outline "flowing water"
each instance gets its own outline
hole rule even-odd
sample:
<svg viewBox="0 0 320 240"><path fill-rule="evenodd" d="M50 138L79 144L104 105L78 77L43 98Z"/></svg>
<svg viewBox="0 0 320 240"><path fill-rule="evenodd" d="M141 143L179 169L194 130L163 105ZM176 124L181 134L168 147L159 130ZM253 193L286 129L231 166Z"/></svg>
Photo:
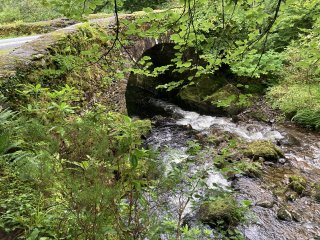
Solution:
<svg viewBox="0 0 320 240"><path fill-rule="evenodd" d="M302 131L291 126L284 127L257 122L243 123L245 122L234 123L231 118L201 115L195 112L186 111L175 105L159 99L149 98L148 103L148 116L154 121L154 128L146 141L146 145L160 152L159 159L165 166L167 174L173 167L186 162L191 158L188 152L188 142L215 131L232 134L245 141L270 140L276 144L284 151L286 159L281 164L270 163L264 167L262 178L239 177L231 182L226 180L222 174L213 166L212 158L208 159L204 156L202 161L192 163L188 169L188 176L191 177L203 171L207 173L205 181L209 189L229 191L231 189L236 190L237 200L249 199L253 204L251 208L255 219L249 224L238 227L249 240L292 240L296 239L307 240L316 239L320 234L320 204L308 197L304 197L291 201L286 201L281 194L277 194L277 189L287 183L289 175L296 174L302 175L307 178L309 183L319 181L320 173L320 139L318 134ZM169 204L172 212L177 212L182 200L172 192L168 192L163 204ZM289 209L294 217L293 221L285 221L277 219L277 210L284 206ZM195 215L195 210L190 201L185 207L183 214L184 219ZM265 201L274 202L273 207L267 208L256 205L258 201ZM206 194L202 188L197 186L197 194ZM157 113L161 112L163 116L150 113L151 108ZM140 115L144 109L140 109L135 115ZM192 183L189 189L195 187ZM187 186L183 186L186 192Z"/></svg>

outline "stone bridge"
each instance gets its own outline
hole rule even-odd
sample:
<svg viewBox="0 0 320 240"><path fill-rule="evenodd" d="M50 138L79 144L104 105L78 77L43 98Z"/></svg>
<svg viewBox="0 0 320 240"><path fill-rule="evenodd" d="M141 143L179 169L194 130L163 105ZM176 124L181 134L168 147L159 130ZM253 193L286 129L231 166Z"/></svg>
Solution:
<svg viewBox="0 0 320 240"><path fill-rule="evenodd" d="M39 69L39 62L44 68L46 65L46 56L50 55L50 51L60 42L77 33L82 23L80 23L56 31L48 34L46 34L35 40L21 46L9 53L4 55L0 55L0 88L3 81L14 78L19 73L22 71L25 73L30 72L36 65ZM170 34L165 34L156 39L154 38L134 38L134 41L130 41L130 45L125 46L125 50L120 50L119 54L119 58L123 58L129 60L139 60L146 51L160 44L165 44L170 43ZM123 79L110 86L108 90L108 97L111 98L110 104L114 106L110 110L122 112L126 112L125 93L130 73L126 73ZM97 25L106 29L111 29L115 27L115 20L113 16L109 18L91 20L89 25L93 26ZM129 19L136 18L136 16L131 14L120 15L120 19ZM126 65L125 68L130 68L130 62L134 65L134 61L127 61L129 65Z"/></svg>

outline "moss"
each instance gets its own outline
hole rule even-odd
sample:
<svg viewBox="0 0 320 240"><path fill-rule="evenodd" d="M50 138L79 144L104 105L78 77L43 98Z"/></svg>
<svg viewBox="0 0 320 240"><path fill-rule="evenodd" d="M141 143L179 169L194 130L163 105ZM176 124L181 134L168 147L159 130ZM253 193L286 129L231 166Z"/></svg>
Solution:
<svg viewBox="0 0 320 240"><path fill-rule="evenodd" d="M206 97L205 100L208 103L217 108L219 108L231 115L237 114L239 113L246 108L251 106L252 104L253 95L249 94L243 94L235 85L231 84L228 84L222 87L214 93Z"/></svg>
<svg viewBox="0 0 320 240"><path fill-rule="evenodd" d="M297 175L294 175L289 177L289 187L294 191L299 194L301 194L305 191L307 183L305 178L301 176Z"/></svg>
<svg viewBox="0 0 320 240"><path fill-rule="evenodd" d="M236 163L234 167L237 169L239 169L242 174L246 176L253 177L258 177L261 175L262 167L261 163L257 162L248 161L244 160L241 161Z"/></svg>
<svg viewBox="0 0 320 240"><path fill-rule="evenodd" d="M216 78L206 75L207 76L203 76L199 79L194 80L198 83L197 84L191 85L185 87L180 91L178 95L182 101L192 102L200 104L200 103L204 103L204 99L209 95L213 93L219 89L224 83L224 79L220 78Z"/></svg>
<svg viewBox="0 0 320 240"><path fill-rule="evenodd" d="M220 226L222 223L225 227L230 226L236 226L241 220L241 211L240 211L236 201L232 195L225 195L214 199L214 200L204 202L200 207L199 214L200 220L204 223L208 224L213 227L216 226Z"/></svg>
<svg viewBox="0 0 320 240"><path fill-rule="evenodd" d="M283 152L270 141L260 140L253 142L249 143L244 151L244 155L253 159L254 160L258 160L260 156L261 157L268 161L271 161L276 162L279 158L283 158L284 156Z"/></svg>

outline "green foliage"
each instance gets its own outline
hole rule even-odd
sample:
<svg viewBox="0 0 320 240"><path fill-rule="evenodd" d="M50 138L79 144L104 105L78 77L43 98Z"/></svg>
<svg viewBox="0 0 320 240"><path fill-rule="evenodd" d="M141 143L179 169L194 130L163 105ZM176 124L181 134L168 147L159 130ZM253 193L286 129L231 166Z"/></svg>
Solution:
<svg viewBox="0 0 320 240"><path fill-rule="evenodd" d="M316 21L312 29L304 30L299 39L291 44L284 53L287 63L286 67L282 71L282 77L280 83L270 88L268 95L273 106L281 110L292 120L304 126L319 129L320 125L319 117L320 107L319 77L320 71L319 59L318 57L320 52L319 43L319 21ZM311 4L308 0L306 3Z"/></svg>
<svg viewBox="0 0 320 240"><path fill-rule="evenodd" d="M17 1L11 0L0 0L0 23L7 23L17 21L34 22L36 21L47 20L59 17L60 16L57 12L50 8L44 5L44 1L32 0L21 0Z"/></svg>
<svg viewBox="0 0 320 240"><path fill-rule="evenodd" d="M318 83L311 84L299 83L301 84L284 85L280 85L272 87L269 92L268 95L272 101L273 107L278 108L284 112L292 120L307 127L319 129L320 125L319 119L320 113L320 93Z"/></svg>
<svg viewBox="0 0 320 240"><path fill-rule="evenodd" d="M7 132L6 145L14 143L18 148L10 151L10 159L7 151L2 152L0 157L1 163L1 212L0 224L9 234L19 230L21 238L37 239L41 237L52 237L57 238L70 236L70 238L87 239L94 236L100 239L111 237L127 238L137 230L133 222L129 232L117 233L113 223L118 222L125 226L134 206L133 198L138 198L147 181L148 166L152 165L149 152L140 147L141 143L140 136L150 129L150 123L143 121L134 121L123 115L112 113L92 112L81 118L60 122L55 126L46 126L35 120L24 123L22 128L18 127L21 121L12 119L13 115L6 111L2 111L0 115L3 120L1 126L1 133L5 132L7 127L11 125L14 131ZM123 196L128 194L132 197L132 202L128 205L123 205ZM39 93L40 86L33 93Z"/></svg>
<svg viewBox="0 0 320 240"><path fill-rule="evenodd" d="M163 4L169 1L165 0L122 0L121 9L126 10L124 11L129 11L134 12L132 11L137 11L141 10L148 11L148 9L146 8L156 9L158 8Z"/></svg>
<svg viewBox="0 0 320 240"><path fill-rule="evenodd" d="M200 151L202 149L201 144L197 141L189 141L187 142L188 148L187 153L191 155L197 155Z"/></svg>
<svg viewBox="0 0 320 240"><path fill-rule="evenodd" d="M150 130L150 121L134 121L128 117L115 113L106 113L101 108L93 112L89 112L83 116L57 121L49 121L48 125L39 117L27 121L17 118L7 110L0 113L0 132L9 131L6 140L20 147L7 153L0 153L1 182L0 203L1 209L0 225L9 235L18 234L20 239L58 238L75 239L130 239L136 236L143 238L164 234L177 239L193 239L200 236L210 240L212 231L182 226L182 217L188 204L194 204L203 197L197 193L207 189L205 178L207 170L200 171L189 177L188 172L193 163L190 158L184 165L173 164L171 170L162 175L157 173L153 153L141 147L142 142L140 136ZM157 212L152 210L150 204L161 201L169 196L180 200L176 213L167 210L167 204L157 205ZM34 97L38 97L47 90L38 85L25 89ZM234 230L226 231L220 228L216 230L227 236L241 236ZM196 154L200 152L200 145L196 142L189 142L190 149ZM167 221L158 218L158 210L169 215ZM161 177L156 179L152 172Z"/></svg>
<svg viewBox="0 0 320 240"><path fill-rule="evenodd" d="M244 159L235 163L233 167L232 166L232 171L233 171L240 174L251 177L258 177L261 175L262 169L262 164L258 162L250 161Z"/></svg>
<svg viewBox="0 0 320 240"><path fill-rule="evenodd" d="M74 113L76 108L75 106L72 106L73 103L79 100L79 92L74 88L67 85L58 90L51 91L47 88L44 88L39 84L34 85L30 84L22 85L22 90L18 90L19 95L26 101L22 104L28 103L24 109L25 112L43 120L45 122L51 121L52 122L57 122L62 120L69 115Z"/></svg>
<svg viewBox="0 0 320 240"><path fill-rule="evenodd" d="M77 19L81 18L86 15L93 13L106 12L114 12L114 0L92 0L88 2L82 0L78 0L74 1L70 0L65 1L59 0L46 0L47 4L53 7L56 11L65 16ZM127 11L132 12L142 10L149 11L153 8L158 8L162 6L169 1L166 0L117 0L117 11Z"/></svg>
<svg viewBox="0 0 320 240"><path fill-rule="evenodd" d="M297 17L297 9L307 6L306 11L316 7L310 0L300 4L282 5L281 12L286 13L283 26L279 21L272 27L269 41L273 43L267 48L267 36L263 34L273 16L276 1L242 1L237 5L231 1L205 0L200 0L185 6L185 11L169 10L154 14L151 8L165 1L119 1L119 8L131 10L144 7L145 14L135 19L126 19L121 22L121 32L118 37L124 45L130 44L128 38L159 37L170 29L171 39L175 46L176 54L170 65L154 67L147 56L139 60L139 69L124 69L128 62L119 58L121 44L117 41L112 53L104 55L113 43L114 37L109 31L85 25L79 28L77 33L62 40L50 50L51 55L45 59L46 66L40 65L36 70L1 83L1 90L9 96L12 104L20 110L20 117L9 110L0 109L0 228L9 235L22 239L158 239L160 234L171 239L209 239L214 235L221 239L244 239L236 229L237 224L245 222L250 203L245 200L240 207L232 194L221 194L219 186L214 189L207 185L206 179L210 169L202 169L190 174L190 170L201 157L201 143L189 140L187 154L194 155L164 170L158 163L153 152L142 147L141 136L150 130L150 121L133 120L127 116L108 111L107 101L99 99L103 105L96 104L96 98L102 97L110 83L123 78L129 70L152 78L171 70L186 77L159 87L169 90L182 87L198 91L194 98L200 101L211 101L219 107L242 107L251 105L253 95L248 85L229 79L229 75L247 78L263 78L280 73L285 58L287 65L282 73L283 81L270 89L269 95L274 105L291 116L293 120L316 128L320 127L320 93L318 89L319 24L313 16ZM238 142L232 139L214 158L214 164L228 176L237 173L253 177L259 176L262 166L253 160L263 157L268 160L276 160L284 154L268 141L250 142L238 159L235 153ZM98 9L109 8L114 3L100 0L86 1L80 0L72 1L48 0L49 6L55 6L55 10L67 16L80 18ZM200 219L214 227L214 231L183 226L183 216L190 206L195 209L199 200L204 202L200 209ZM291 176L289 187L301 194L304 190L305 181ZM286 27L293 24L302 33L298 36L289 30L283 42L279 40ZM221 84L207 76L216 76L220 69L227 69L226 78ZM0 19L8 19L15 13L16 17L26 19L21 13L9 6L8 15L0 15ZM275 52L270 46L277 46L277 51L287 45L291 39L297 39L283 53ZM206 82L204 92L206 96L199 96L200 89L194 88L202 81ZM168 199L178 202L175 210L168 208ZM220 93L209 96L214 90L221 89ZM292 11L296 19L289 20ZM229 93L223 85L233 89ZM253 159L244 159L242 154Z"/></svg>
<svg viewBox="0 0 320 240"><path fill-rule="evenodd" d="M281 10L282 10L278 20L275 24L274 29L271 33L269 39L268 49L273 49L276 51L282 51L290 44L292 40L298 40L302 35L306 35L308 31L312 29L317 20L317 16L319 15L320 11L320 6L318 1L308 0L306 1L291 1L288 3L283 5Z"/></svg>

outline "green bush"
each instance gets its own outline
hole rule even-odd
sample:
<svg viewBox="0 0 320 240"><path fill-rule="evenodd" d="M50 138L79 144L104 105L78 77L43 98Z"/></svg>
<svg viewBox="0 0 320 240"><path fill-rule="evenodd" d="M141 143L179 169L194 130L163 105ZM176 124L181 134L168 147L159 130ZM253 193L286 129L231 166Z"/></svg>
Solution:
<svg viewBox="0 0 320 240"><path fill-rule="evenodd" d="M27 23L20 21L12 23L6 24L0 24L0 38L14 37L19 36L37 34L41 34L51 32L57 30L58 28L62 28L75 23L74 21L70 21L61 19L55 19L57 20L45 21L38 22L32 23Z"/></svg>
<svg viewBox="0 0 320 240"><path fill-rule="evenodd" d="M52 19L61 16L52 9L47 7L48 6L43 5L42 1L34 0L21 0L17 1L11 0L0 0L0 23L7 23L17 21L33 22Z"/></svg>
<svg viewBox="0 0 320 240"><path fill-rule="evenodd" d="M270 89L268 95L272 102L273 107L278 108L294 121L302 125L316 129L320 129L320 90L318 84L307 84L299 83L301 84L281 85L275 86Z"/></svg>

